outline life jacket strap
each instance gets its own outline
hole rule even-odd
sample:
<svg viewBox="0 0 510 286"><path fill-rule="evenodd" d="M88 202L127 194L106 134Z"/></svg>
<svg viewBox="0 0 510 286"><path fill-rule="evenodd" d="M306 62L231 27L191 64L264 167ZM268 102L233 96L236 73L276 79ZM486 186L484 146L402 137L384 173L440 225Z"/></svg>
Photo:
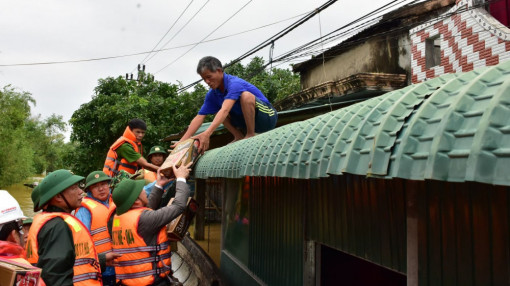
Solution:
<svg viewBox="0 0 510 286"><path fill-rule="evenodd" d="M153 257L151 257L139 259L118 262L118 265L122 267L123 266L131 266L143 264L151 262L158 262L171 257L171 252L161 255L157 255Z"/></svg>
<svg viewBox="0 0 510 286"><path fill-rule="evenodd" d="M167 241L155 246L152 246L136 247L126 248L118 248L113 251L120 254L125 254L139 252L145 252L158 251L168 249L169 245L168 241Z"/></svg>
<svg viewBox="0 0 510 286"><path fill-rule="evenodd" d="M139 278L147 276L158 275L171 270L171 267L169 267L165 266L165 267L139 272L132 273L126 274L116 274L116 278L120 280L130 279Z"/></svg>
<svg viewBox="0 0 510 286"><path fill-rule="evenodd" d="M94 245L97 246L107 243L112 242L112 240L108 237L109 238L105 238L100 240L94 241Z"/></svg>
<svg viewBox="0 0 510 286"><path fill-rule="evenodd" d="M86 264L90 264L94 266L94 267L98 267L99 265L99 264L95 259L89 258L78 258L80 259L75 259L75 261L74 266L78 266Z"/></svg>
<svg viewBox="0 0 510 286"><path fill-rule="evenodd" d="M75 283L87 280L100 280L102 276L101 277L101 273L95 272L93 273L86 273L78 275L73 276L73 283Z"/></svg>
<svg viewBox="0 0 510 286"><path fill-rule="evenodd" d="M90 231L91 236L94 235L95 235L104 231L108 231L107 230L106 226L102 226L104 227L100 227Z"/></svg>

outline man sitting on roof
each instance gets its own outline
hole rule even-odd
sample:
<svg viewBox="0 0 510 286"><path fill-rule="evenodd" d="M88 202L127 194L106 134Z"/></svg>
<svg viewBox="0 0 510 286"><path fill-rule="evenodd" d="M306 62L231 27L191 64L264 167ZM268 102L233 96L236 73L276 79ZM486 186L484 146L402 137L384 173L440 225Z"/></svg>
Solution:
<svg viewBox="0 0 510 286"><path fill-rule="evenodd" d="M186 132L180 140L181 141L188 139L198 130L204 121L206 115L212 114L216 114L210 126L203 132L194 137L200 141L199 151L202 152L208 149L210 137L216 128L222 123L233 135L235 141L251 137L258 133L269 131L275 127L277 119L277 113L268 100L258 88L246 81L237 77L224 73L221 62L216 58L208 56L201 59L198 64L197 71L205 82L209 85L210 89L206 95L203 105L195 117L191 122ZM245 131L244 135L241 130Z"/></svg>

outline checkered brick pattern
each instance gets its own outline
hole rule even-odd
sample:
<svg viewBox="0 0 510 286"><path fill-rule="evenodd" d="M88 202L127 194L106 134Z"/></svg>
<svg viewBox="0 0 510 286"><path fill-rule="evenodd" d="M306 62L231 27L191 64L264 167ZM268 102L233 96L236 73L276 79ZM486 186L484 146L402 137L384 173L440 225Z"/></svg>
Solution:
<svg viewBox="0 0 510 286"><path fill-rule="evenodd" d="M436 21L421 25L410 30L412 59L412 82L417 83L447 73L466 72L482 66L491 66L510 59L510 29L504 26L491 16L484 10L480 8L473 8L472 0L460 0L447 12ZM426 39L437 35L440 36L441 61L439 65L426 69L425 44Z"/></svg>

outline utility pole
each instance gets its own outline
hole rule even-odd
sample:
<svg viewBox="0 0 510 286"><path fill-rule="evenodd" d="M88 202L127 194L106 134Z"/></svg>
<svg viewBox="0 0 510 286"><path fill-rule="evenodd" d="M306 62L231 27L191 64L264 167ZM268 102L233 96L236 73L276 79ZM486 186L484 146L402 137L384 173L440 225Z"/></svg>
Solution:
<svg viewBox="0 0 510 286"><path fill-rule="evenodd" d="M135 80L133 77L133 73L126 73L125 78L128 81L136 80L140 85L142 83L145 76L146 76L148 80L150 80L154 81L154 75L148 74L145 73L145 64L138 64L137 69L137 76Z"/></svg>

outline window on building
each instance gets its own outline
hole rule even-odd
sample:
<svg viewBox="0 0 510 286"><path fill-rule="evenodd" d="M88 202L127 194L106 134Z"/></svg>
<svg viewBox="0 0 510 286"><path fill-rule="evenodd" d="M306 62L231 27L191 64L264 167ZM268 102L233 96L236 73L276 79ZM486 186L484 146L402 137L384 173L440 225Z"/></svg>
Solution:
<svg viewBox="0 0 510 286"><path fill-rule="evenodd" d="M436 36L428 38L425 43L426 45L425 50L426 56L425 54L426 62L426 68L428 69L432 67L437 66L440 64L441 58L440 37L440 35L436 35Z"/></svg>

